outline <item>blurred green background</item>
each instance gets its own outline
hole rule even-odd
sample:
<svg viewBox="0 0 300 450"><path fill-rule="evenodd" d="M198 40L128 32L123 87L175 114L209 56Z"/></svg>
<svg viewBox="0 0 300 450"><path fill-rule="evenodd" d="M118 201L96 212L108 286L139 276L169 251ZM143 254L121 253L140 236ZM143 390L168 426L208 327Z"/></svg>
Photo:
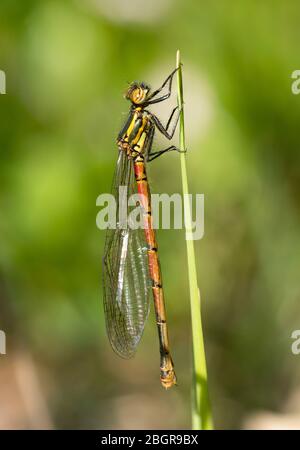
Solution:
<svg viewBox="0 0 300 450"><path fill-rule="evenodd" d="M144 80L157 87L174 67L176 50L180 47L184 68L188 162L191 193L205 193L205 237L195 243L202 299L210 394L216 428L300 427L300 359L291 352L291 332L300 327L300 233L300 159L299 144L300 98L291 93L291 73L299 68L300 6L296 0L201 1L157 0L146 2L123 0L24 1L0 0L0 67L7 75L7 94L0 97L0 327L7 334L7 355L0 357L0 428L189 428L192 367L190 319L184 232L176 230L158 232L171 339L179 386L167 393L160 387L158 345L153 312L135 358L128 361L119 359L111 349L106 336L102 304L101 263L105 233L96 228L96 198L100 193L109 192L117 156L115 139L129 106L122 96L129 80ZM150 163L150 180L154 192L181 192L179 156L174 152ZM158 107L164 119L174 101Z"/></svg>

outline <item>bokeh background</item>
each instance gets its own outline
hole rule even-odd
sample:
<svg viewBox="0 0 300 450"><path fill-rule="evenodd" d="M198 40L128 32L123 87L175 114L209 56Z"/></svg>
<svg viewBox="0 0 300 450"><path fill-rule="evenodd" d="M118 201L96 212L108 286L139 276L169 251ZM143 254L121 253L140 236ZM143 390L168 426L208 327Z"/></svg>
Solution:
<svg viewBox="0 0 300 450"><path fill-rule="evenodd" d="M136 357L128 361L119 359L111 349L106 336L102 304L101 262L105 232L96 229L96 198L100 193L109 192L117 155L115 138L129 107L122 95L128 81L142 79L157 87L174 67L176 50L180 48L184 65L184 76L189 178L191 193L205 193L205 237L195 243L201 294L211 402L216 428L300 428L300 357L291 353L291 332L300 327L300 232L300 154L299 147L300 97L291 93L291 73L299 68L300 6L296 0L201 1L157 0L142 3L137 0L27 0L0 0L0 67L7 75L7 94L0 97L0 327L7 334L7 355L0 355L0 428L189 428L191 424L191 331L184 234L181 230L160 230L158 234L173 352L179 383L178 388L165 392L160 386L157 336L152 312ZM150 163L149 174L154 192L181 192L179 157L175 152ZM169 104L158 107L164 119L175 102L173 98Z"/></svg>

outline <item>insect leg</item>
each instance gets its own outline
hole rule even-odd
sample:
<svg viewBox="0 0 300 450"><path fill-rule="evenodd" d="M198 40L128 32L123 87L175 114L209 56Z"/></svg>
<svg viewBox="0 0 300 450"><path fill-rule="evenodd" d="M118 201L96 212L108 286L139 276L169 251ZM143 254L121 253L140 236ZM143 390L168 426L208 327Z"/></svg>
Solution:
<svg viewBox="0 0 300 450"><path fill-rule="evenodd" d="M149 98L150 101L147 101L147 104L152 104L160 102L165 100L169 98L171 94L172 88L172 83L174 74L176 73L179 68L177 68L172 71L172 72L167 78L161 86L161 87L153 92ZM168 91L168 92L164 95L153 100L150 99L152 99L162 91L162 90L169 82Z"/></svg>
<svg viewBox="0 0 300 450"><path fill-rule="evenodd" d="M157 117L153 114L151 114L152 118L154 123L158 129L166 138L170 140L173 138L178 122L180 115L181 109L179 112L177 116L173 126L170 132L168 130L171 120L176 109L174 109L168 121L166 129Z"/></svg>
<svg viewBox="0 0 300 450"><path fill-rule="evenodd" d="M167 131L171 122L175 112L179 107L180 106L176 106L173 110L169 118L166 126L166 129Z"/></svg>
<svg viewBox="0 0 300 450"><path fill-rule="evenodd" d="M181 150L177 147L173 145L167 148L156 152L148 153L147 160L147 162L150 162L163 154L170 151L176 151L180 153L184 153L187 151L185 150Z"/></svg>

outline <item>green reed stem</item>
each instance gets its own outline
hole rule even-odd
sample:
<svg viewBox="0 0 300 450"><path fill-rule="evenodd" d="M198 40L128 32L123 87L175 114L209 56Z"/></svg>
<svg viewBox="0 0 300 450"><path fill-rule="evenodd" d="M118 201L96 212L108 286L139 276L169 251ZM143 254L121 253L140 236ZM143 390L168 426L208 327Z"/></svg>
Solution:
<svg viewBox="0 0 300 450"><path fill-rule="evenodd" d="M200 292L198 287L195 256L194 243L190 236L192 229L191 205L190 205L185 153L181 153L181 163L182 185L184 200L185 222L187 253L189 286L191 310L193 353L193 364L194 368L193 379L193 398L192 421L192 426L194 430L202 429L204 430L213 429L213 423L210 403L208 394L206 362L201 317L201 307ZM176 67L179 67L177 79L178 87L178 103L180 109L183 105L183 94L182 71L180 63L180 52L178 49L176 60ZM184 113L182 108L180 116L180 126L179 131L180 149L185 151L185 140Z"/></svg>

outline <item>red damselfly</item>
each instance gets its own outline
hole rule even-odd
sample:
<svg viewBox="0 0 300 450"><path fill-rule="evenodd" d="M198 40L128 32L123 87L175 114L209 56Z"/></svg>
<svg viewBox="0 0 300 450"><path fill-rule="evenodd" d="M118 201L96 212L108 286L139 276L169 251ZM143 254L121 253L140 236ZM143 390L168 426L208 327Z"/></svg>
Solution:
<svg viewBox="0 0 300 450"><path fill-rule="evenodd" d="M144 83L133 82L126 92L126 98L131 102L131 106L128 118L117 139L119 152L112 193L118 201L119 186L127 186L127 198L134 193L138 193L143 217L143 229L123 228L118 222L115 229L108 229L106 237L103 264L104 306L108 336L112 346L116 353L124 358L130 358L134 353L141 338L149 311L150 294L152 289L160 346L160 378L163 386L168 389L176 383L176 377L170 351L164 298L160 265L158 255L158 249L151 214L151 198L145 163L153 160L163 154L173 150L180 151L176 146L172 145L165 149L153 152L152 147L155 130L159 131L167 138L171 140L174 134L180 114L178 107L174 108L164 128L157 116L148 110L148 106L161 102L169 98L171 94L173 77L178 69L175 69L167 78L159 89L152 91L149 86ZM121 207L117 201L117 215ZM171 124L176 112L175 120ZM164 88L166 93L162 94Z"/></svg>

